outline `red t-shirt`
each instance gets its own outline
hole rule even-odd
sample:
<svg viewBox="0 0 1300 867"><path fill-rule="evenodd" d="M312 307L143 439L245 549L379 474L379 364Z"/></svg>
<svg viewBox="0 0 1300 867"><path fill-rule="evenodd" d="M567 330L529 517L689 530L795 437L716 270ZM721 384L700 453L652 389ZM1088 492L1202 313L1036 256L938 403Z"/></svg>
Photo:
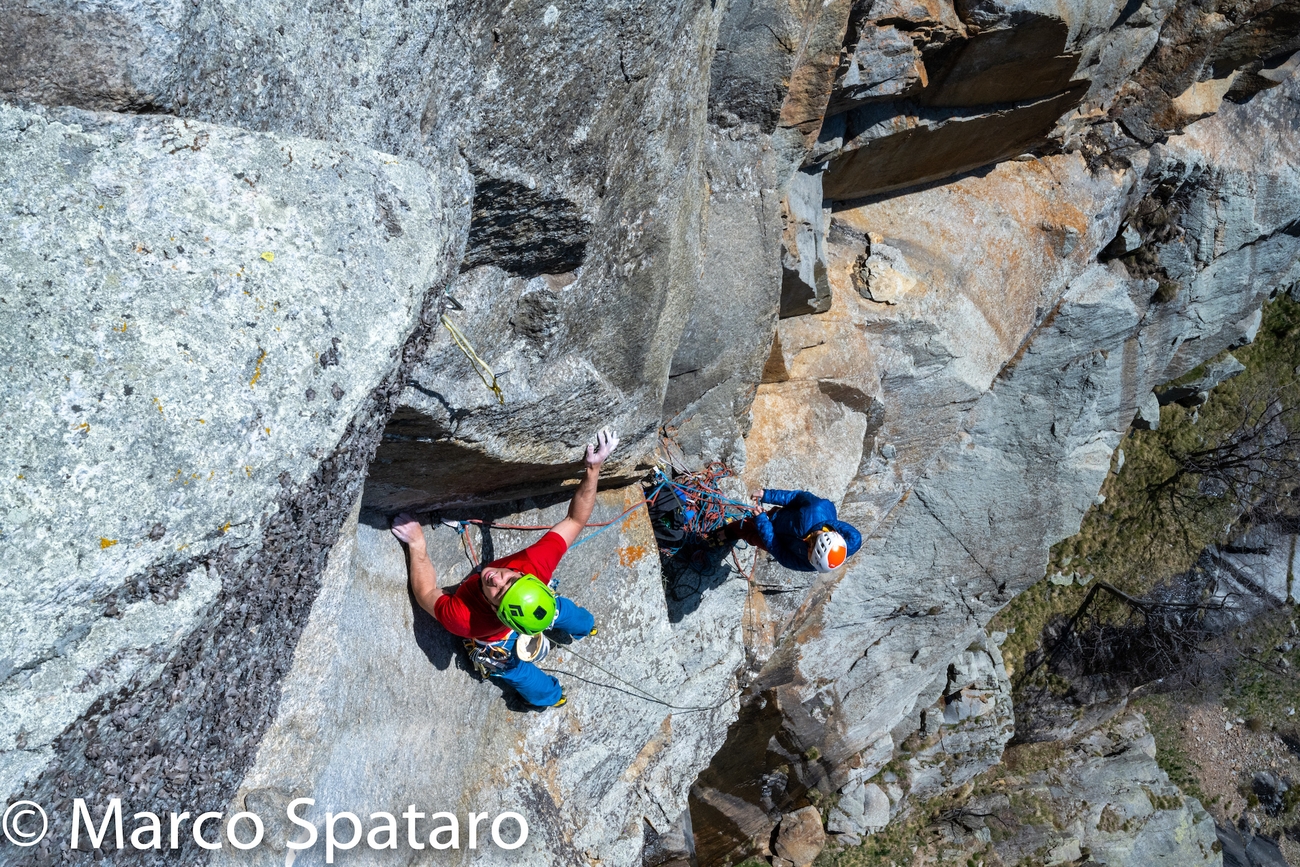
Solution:
<svg viewBox="0 0 1300 867"><path fill-rule="evenodd" d="M497 616L495 608L488 601L482 591L478 572L474 572L461 582L453 595L440 596L434 603L434 615L443 626L454 635L486 641L495 641L505 638L511 631ZM563 537L551 530L531 547L483 565L507 568L535 576L548 585L558 564L568 547Z"/></svg>

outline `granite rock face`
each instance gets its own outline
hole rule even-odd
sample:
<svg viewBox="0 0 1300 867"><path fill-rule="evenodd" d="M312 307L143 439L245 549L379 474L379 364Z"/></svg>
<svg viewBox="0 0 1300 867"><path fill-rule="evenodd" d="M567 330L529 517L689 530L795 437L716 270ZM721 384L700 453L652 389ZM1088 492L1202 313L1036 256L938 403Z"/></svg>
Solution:
<svg viewBox="0 0 1300 867"><path fill-rule="evenodd" d="M403 346L420 325L426 288L451 277L461 250L455 220L466 202L463 176L449 168L441 182L416 165L371 151L174 119L31 112L3 106L0 181L10 206L0 247L0 280L7 312L0 353L9 372L4 388L8 482L3 493L5 724L4 786L11 792L49 761L53 739L97 701L136 679L150 680L201 618L210 617L215 586L230 581L265 544L284 495L307 488L320 465L342 447L362 449L375 386L397 375Z"/></svg>
<svg viewBox="0 0 1300 867"><path fill-rule="evenodd" d="M665 834L685 809L685 795L695 768L715 752L739 701L734 678L742 655L741 614L747 597L744 583L733 580L702 593L692 616L671 623L665 612L655 544L644 510L637 510L610 529L569 550L556 573L558 593L593 611L600 633L570 645L555 644L541 667L555 672L567 691L568 703L559 709L531 709L511 690L475 676L457 640L414 604L407 588L402 547L387 530L387 518L366 511L352 516L330 556L321 591L284 682L280 709L227 812L309 796L316 803L301 814L323 827L320 845L299 853L295 864L324 863L325 813L387 811L397 817L411 802L424 812L452 811L464 826L468 810L496 816L512 809L528 817L529 836L524 848L508 851L484 844L477 853L463 847L455 863L513 864L523 856L544 863L580 863L590 856L618 863L638 862L644 825ZM453 529L438 523L425 530L440 585L453 585L471 570L465 545ZM537 540L542 533L469 527L470 547L484 558L503 556ZM564 516L565 506L525 502L493 511L498 523L548 526ZM641 498L640 486L601 493L593 521L610 521ZM282 839L249 855L229 850L218 863L282 864L287 851ZM358 852L379 862L426 863L428 855L402 846L398 852Z"/></svg>
<svg viewBox="0 0 1300 867"><path fill-rule="evenodd" d="M463 85L474 94L440 95L436 114L466 139L467 155L480 172L465 272L453 291L464 312L450 314L500 379L506 403L498 404L447 335L441 335L414 378L373 471L367 504L385 508L490 500L557 487L568 470L562 461L599 420L619 426L628 448L619 458L625 471L650 449L660 423L668 421L694 439L693 449L743 461L743 426L753 385L769 344L779 284L779 205L796 157L780 156L772 130L750 122L723 131L708 122L710 58L729 11L700 6L571 9L548 24L551 5L539 4L534 18L477 16L480 41L462 50L489 47L490 64ZM544 209L528 205L527 196L543 196L582 227L582 252L562 262L521 267L514 252L533 241L494 243L492 224L519 228L514 209L537 223L534 241L548 233ZM535 84L539 49L567 84L538 105ZM785 94L773 92L771 111L780 112ZM616 30L617 58L609 52L609 30ZM724 297L731 315L716 315Z"/></svg>
<svg viewBox="0 0 1300 867"><path fill-rule="evenodd" d="M1082 159L1072 155L1003 164L989 175L833 213L828 240L829 278L835 303L825 315L782 320L768 379L759 389L759 402L785 410L756 412L745 476L752 486L787 488L812 483L829 498L858 504L859 529L871 529L894 505L960 418L988 388L1034 327L1056 305L1069 282L1085 271L1119 226L1130 176L1102 169L1094 174ZM792 418L815 408L829 420L839 413L855 419L861 448L841 446L818 426L809 446L790 450L788 437L766 433L765 422L789 426ZM978 227L979 243L971 243L971 227ZM820 460L801 459L812 447ZM835 484L820 475L834 472Z"/></svg>
<svg viewBox="0 0 1300 867"><path fill-rule="evenodd" d="M1294 576L1300 565L1300 554L1297 550L1298 536L1288 528L1265 524L1251 529L1228 545L1218 546L1208 553L1218 566L1224 569L1233 580L1249 588L1256 594L1264 598L1283 603L1293 601L1294 593L1287 576Z"/></svg>
<svg viewBox="0 0 1300 867"><path fill-rule="evenodd" d="M1219 865L1226 862L1217 845L1214 821L1196 799L1183 795L1155 762L1155 743L1141 714L1130 712L1061 746L1056 754L1041 759L1042 747L1019 747L1026 754L1010 756L1007 771L992 793L978 793L960 805L960 822L945 824L946 843L957 851L994 853L1005 863L1029 862L1050 865L1078 863L1086 851L1095 862L1110 865Z"/></svg>
<svg viewBox="0 0 1300 867"><path fill-rule="evenodd" d="M1006 638L1003 633L982 637L950 662L942 678L932 685L931 694L937 689L939 694L918 698L919 714L873 743L866 759L848 771L849 782L840 789L836 805L828 815L827 828L837 846L858 845L865 836L883 829L894 815L910 812L911 806L957 789L1002 761L1004 748L1016 730L1010 681L1003 665L998 643ZM892 769L876 774L880 761L889 762ZM864 782L874 776L877 782Z"/></svg>
<svg viewBox="0 0 1300 867"><path fill-rule="evenodd" d="M1005 637L1000 635L979 640L949 663L939 697L921 711L918 748L907 757L907 795L915 800L924 800L962 785L989 767L999 763L1005 746L1016 730L1011 698L1011 684L1002 662L996 639ZM962 756L958 763L949 759L954 755Z"/></svg>
<svg viewBox="0 0 1300 867"><path fill-rule="evenodd" d="M837 309L857 307L860 296L832 277L835 305L825 317L795 323L806 329L797 340L780 333L787 373L809 358L802 390L847 395L823 410L826 418L861 411L864 395L883 406L884 420L867 443L880 443L893 407L909 408L898 428L924 440L893 439L862 457L839 514L872 534L860 554L808 590L752 687L771 710L743 716L698 787L782 812L798 806L811 788L830 794L855 775L867 780L890 759L876 744L929 702L924 697L955 651L975 640L984 623L1016 593L1042 577L1049 544L1074 533L1107 471L1118 439L1154 386L1187 372L1206 358L1249 338L1258 303L1295 280L1299 249L1292 231L1294 211L1267 216L1296 181L1289 139L1265 150L1252 142L1272 115L1296 111L1293 82L1240 108L1227 109L1155 151L1142 177L1131 171L1109 179L1111 222L1090 234L1044 231L1043 247L1080 255L1080 267L1060 276L1061 295L1017 295L1014 280L1002 280L1005 293L982 319L991 326L987 343L966 333L946 351L940 317L929 315L925 376L914 376L919 341L912 339L903 351L834 351L838 342L892 334L890 329L836 331ZM1171 302L1156 301L1157 279L1094 260L1127 207L1139 212L1151 183L1166 183L1177 152L1180 171L1260 195L1236 223L1215 219L1208 186L1192 185L1181 217L1188 227L1158 245L1163 259L1182 262L1180 294ZM907 315L908 306L952 304L953 294L930 291L922 276L991 273L987 268L960 268L952 259L987 248L949 243L937 248L951 263L939 267L915 254L889 255L896 304L869 302L889 316ZM766 465L752 448L746 474L751 485L787 486L796 464L780 457L788 445L790 408L767 413L760 389L751 441L772 430ZM986 193L1034 164L1013 162L980 177L866 207L880 210L925 196L956 202L997 201ZM747 833L699 800L693 823L701 850L716 859L745 849ZM888 245L900 251L924 250L943 225L987 224L980 218L951 219L933 206L912 211L910 232ZM739 767L790 767L779 786ZM1023 248L1002 260L1008 277L1034 261ZM1235 146L1258 157L1253 171L1239 166ZM1025 288L1050 293L1052 284L1030 277ZM1042 261L1069 270L1072 262L1043 253ZM817 444L830 441L828 426L814 429ZM765 584L778 566L761 563ZM792 390L794 379L762 387ZM839 211L846 224L858 212Z"/></svg>
<svg viewBox="0 0 1300 867"><path fill-rule="evenodd" d="M808 867L820 852L825 842L825 834L820 813L815 807L805 807L784 817L778 827L774 845L775 855L798 867Z"/></svg>
<svg viewBox="0 0 1300 867"><path fill-rule="evenodd" d="M1009 717L987 619L1041 574L1049 545L1078 527L1132 418L1158 421L1156 389L1253 335L1267 297L1300 281L1295 4L1001 2L505 2L301 5L159 0L43 1L0 8L1 345L6 366L0 678L0 780L6 792L51 804L65 832L69 798L121 795L129 809L279 809L294 795L316 796L318 811L427 805L493 811L523 804L533 861L550 864L720 863L752 852L795 864L820 834L810 792L842 796L833 836L870 833L927 792L951 789L996 756ZM385 516L403 507L524 523L556 520L588 436L606 422L624 435L606 476L617 487L642 477L662 433L688 466L724 458L749 487L807 488L832 499L868 539L846 569L818 578L755 557L745 576L717 564L690 587L664 588L643 514L636 511L566 560L579 578L564 589L598 613L611 682L582 669L585 644L555 652L572 691L564 713L525 714L463 670L451 640L412 606ZM969 746L971 765L949 769L926 744L911 754L911 795L889 763L937 729ZM438 569L459 574L458 536L431 528ZM598 518L613 518L640 496L633 486L603 493ZM0 861L91 860L91 853L39 848ZM282 826L247 861L284 859ZM522 536L468 533L501 552Z"/></svg>

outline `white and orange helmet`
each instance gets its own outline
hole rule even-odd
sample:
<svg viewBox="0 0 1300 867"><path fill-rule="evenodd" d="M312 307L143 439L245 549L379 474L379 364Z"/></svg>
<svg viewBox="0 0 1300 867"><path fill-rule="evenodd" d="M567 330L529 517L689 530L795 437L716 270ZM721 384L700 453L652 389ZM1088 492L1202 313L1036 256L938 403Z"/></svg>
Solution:
<svg viewBox="0 0 1300 867"><path fill-rule="evenodd" d="M807 537L809 560L812 566L819 572L829 572L841 566L847 557L847 545L842 535L831 529L824 527Z"/></svg>

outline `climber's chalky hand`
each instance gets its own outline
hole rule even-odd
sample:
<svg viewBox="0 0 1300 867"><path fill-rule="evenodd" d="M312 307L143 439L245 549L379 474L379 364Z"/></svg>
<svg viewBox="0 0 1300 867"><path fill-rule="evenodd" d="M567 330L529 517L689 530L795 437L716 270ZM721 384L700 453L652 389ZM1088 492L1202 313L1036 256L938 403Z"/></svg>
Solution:
<svg viewBox="0 0 1300 867"><path fill-rule="evenodd" d="M425 546L425 540L420 523L416 517L409 513L401 513L392 520L391 531L395 537L415 550L423 550Z"/></svg>
<svg viewBox="0 0 1300 867"><path fill-rule="evenodd" d="M597 432L595 443L588 444L586 448L585 461L587 467L598 469L619 444L618 436L606 427Z"/></svg>

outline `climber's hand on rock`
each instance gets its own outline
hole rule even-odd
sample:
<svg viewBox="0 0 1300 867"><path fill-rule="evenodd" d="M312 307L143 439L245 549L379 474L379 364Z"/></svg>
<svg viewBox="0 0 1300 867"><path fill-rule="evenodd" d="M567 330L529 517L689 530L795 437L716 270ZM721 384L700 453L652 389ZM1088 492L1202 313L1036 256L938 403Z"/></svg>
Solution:
<svg viewBox="0 0 1300 867"><path fill-rule="evenodd" d="M409 513L401 513L392 520L391 531L395 537L409 546L414 551L423 551L425 547L425 540L420 523L416 517Z"/></svg>
<svg viewBox="0 0 1300 867"><path fill-rule="evenodd" d="M606 427L597 432L595 443L588 444L586 448L585 463L588 468L599 469L604 462L617 446L619 442L618 436Z"/></svg>

